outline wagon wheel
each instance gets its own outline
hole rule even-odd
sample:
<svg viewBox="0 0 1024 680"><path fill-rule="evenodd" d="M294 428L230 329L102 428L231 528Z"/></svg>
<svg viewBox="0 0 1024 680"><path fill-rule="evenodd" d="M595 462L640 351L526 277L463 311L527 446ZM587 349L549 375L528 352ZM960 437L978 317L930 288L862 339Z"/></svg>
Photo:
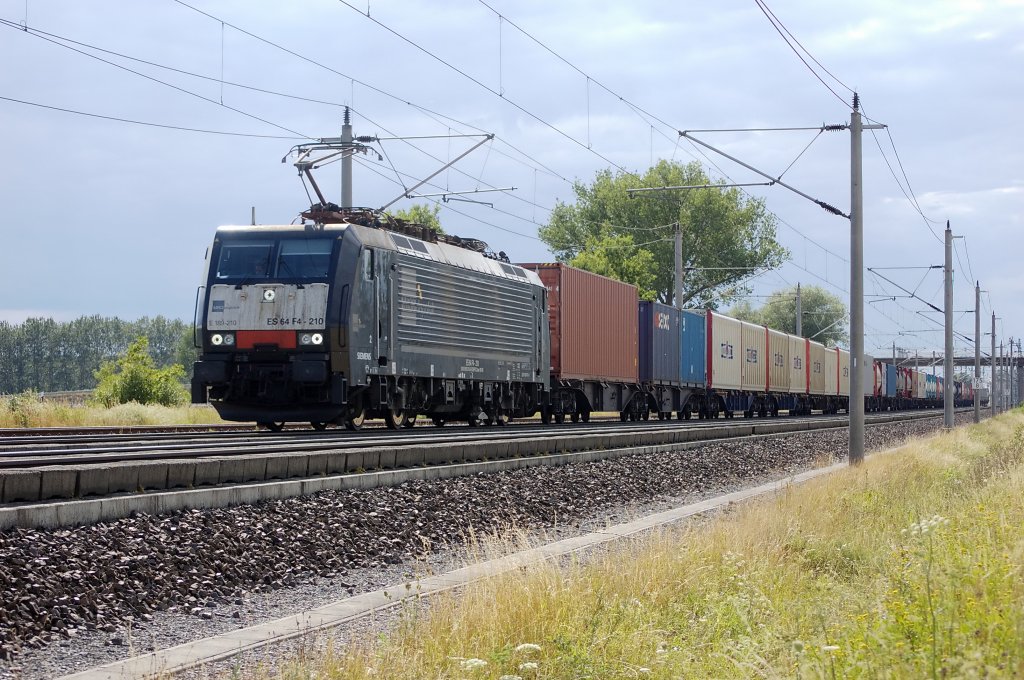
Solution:
<svg viewBox="0 0 1024 680"><path fill-rule="evenodd" d="M551 412L546 408L541 410L540 414L541 416L541 420L542 424L547 425L551 424Z"/></svg>
<svg viewBox="0 0 1024 680"><path fill-rule="evenodd" d="M322 431L326 430L328 424L326 422L318 421L312 421L310 424L313 429L317 431Z"/></svg>
<svg viewBox="0 0 1024 680"><path fill-rule="evenodd" d="M417 418L416 412L406 411L402 413L400 424L401 428L412 428L415 426Z"/></svg>
<svg viewBox="0 0 1024 680"><path fill-rule="evenodd" d="M259 423L258 426L263 427L272 432L278 432L282 431L285 424L285 422L267 422Z"/></svg>
<svg viewBox="0 0 1024 680"><path fill-rule="evenodd" d="M554 416L554 420L556 424L563 424L565 420L565 414L563 413L556 413Z"/></svg>
<svg viewBox="0 0 1024 680"><path fill-rule="evenodd" d="M495 415L494 421L496 425L501 426L505 426L511 422L512 418L509 412L503 409L499 408Z"/></svg>
<svg viewBox="0 0 1024 680"><path fill-rule="evenodd" d="M586 410L585 410L580 413L580 418L584 423L588 423L590 420L590 415L591 415L590 411Z"/></svg>
<svg viewBox="0 0 1024 680"><path fill-rule="evenodd" d="M476 414L472 414L467 417L467 422L469 427L476 427L480 424L480 420Z"/></svg>
<svg viewBox="0 0 1024 680"><path fill-rule="evenodd" d="M620 421L625 423L628 419L629 414L627 412L623 411L624 412L620 412Z"/></svg>
<svg viewBox="0 0 1024 680"><path fill-rule="evenodd" d="M432 423L435 427L443 427L446 422L446 418L435 416L430 418Z"/></svg>
<svg viewBox="0 0 1024 680"><path fill-rule="evenodd" d="M577 412L573 412L570 417L572 422L574 423L578 423L580 418L580 414Z"/></svg>

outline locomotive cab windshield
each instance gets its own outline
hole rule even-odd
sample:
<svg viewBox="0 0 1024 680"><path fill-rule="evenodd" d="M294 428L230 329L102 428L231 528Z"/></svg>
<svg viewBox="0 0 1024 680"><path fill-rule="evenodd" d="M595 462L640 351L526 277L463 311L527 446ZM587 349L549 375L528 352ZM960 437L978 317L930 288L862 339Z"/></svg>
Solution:
<svg viewBox="0 0 1024 680"><path fill-rule="evenodd" d="M228 241L221 244L215 275L215 282L240 284L270 280L292 282L319 281L327 282L334 238L317 237L313 238L293 238L238 240Z"/></svg>

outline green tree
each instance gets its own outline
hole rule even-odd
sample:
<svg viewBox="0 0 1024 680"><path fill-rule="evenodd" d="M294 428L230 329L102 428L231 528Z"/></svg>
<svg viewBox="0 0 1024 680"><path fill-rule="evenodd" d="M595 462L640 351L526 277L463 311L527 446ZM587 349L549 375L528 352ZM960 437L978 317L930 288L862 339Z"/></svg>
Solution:
<svg viewBox="0 0 1024 680"><path fill-rule="evenodd" d="M176 364L163 368L157 368L153 359L148 352L149 342L147 337L141 336L131 343L123 355L114 361L103 363L95 374L97 385L92 397L94 401L107 407L133 401L141 404L156 403L169 406L185 403L189 395L181 383L185 376L182 365Z"/></svg>
<svg viewBox="0 0 1024 680"><path fill-rule="evenodd" d="M440 223L439 215L440 209L440 205L436 204L431 205L425 204L414 204L407 209L398 210L393 213L393 217L400 219L412 224L417 224L428 227L440 234L444 234L445 232Z"/></svg>
<svg viewBox="0 0 1024 680"><path fill-rule="evenodd" d="M572 266L615 279L629 282L637 286L640 298L653 301L657 292L653 289L656 284L654 255L649 251L638 247L633 243L633 237L627 233L596 238L590 238L585 248L571 260Z"/></svg>
<svg viewBox="0 0 1024 680"><path fill-rule="evenodd" d="M847 324L849 317L847 307L841 299L819 286L801 286L802 335L831 347L838 345L849 346ZM743 302L731 308L728 315L745 320L755 322L773 329L792 334L796 334L796 286L778 290L772 293L764 305L757 309L751 309L749 303Z"/></svg>
<svg viewBox="0 0 1024 680"><path fill-rule="evenodd" d="M778 267L789 254L775 239L775 219L766 209L761 199L748 199L735 188L688 190L642 193L631 199L626 189L707 184L711 182L698 163L685 164L662 160L641 176L601 170L590 184L578 182L574 184L575 204L557 203L548 224L540 229L540 236L560 261L585 268L620 253L634 263L614 275L653 294L654 299L670 303L673 297L674 247L674 223L678 221L682 230L684 275L682 306L715 308L747 292L742 283L754 270ZM625 242L616 239L629 236Z"/></svg>
<svg viewBox="0 0 1024 680"><path fill-rule="evenodd" d="M749 301L745 300L740 300L729 309L726 313L727 316L744 321L763 325L761 318L761 309L753 307Z"/></svg>

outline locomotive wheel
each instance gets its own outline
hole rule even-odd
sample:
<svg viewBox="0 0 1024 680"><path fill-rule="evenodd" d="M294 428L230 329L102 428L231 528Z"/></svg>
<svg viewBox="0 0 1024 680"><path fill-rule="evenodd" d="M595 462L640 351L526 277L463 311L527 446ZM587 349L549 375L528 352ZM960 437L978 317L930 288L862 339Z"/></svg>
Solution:
<svg viewBox="0 0 1024 680"><path fill-rule="evenodd" d="M402 421L402 413L398 410L388 408L384 414L384 420L388 429L398 429Z"/></svg>
<svg viewBox="0 0 1024 680"><path fill-rule="evenodd" d="M327 426L327 422L320 422L314 421L310 423L310 424L313 429L317 431L322 431L326 430Z"/></svg>
<svg viewBox="0 0 1024 680"><path fill-rule="evenodd" d="M362 407L350 409L349 414L346 416L345 423L346 430L354 431L361 429L365 420L365 411Z"/></svg>
<svg viewBox="0 0 1024 680"><path fill-rule="evenodd" d="M412 428L416 425L417 415L416 413L406 411L402 413L400 424L401 428Z"/></svg>

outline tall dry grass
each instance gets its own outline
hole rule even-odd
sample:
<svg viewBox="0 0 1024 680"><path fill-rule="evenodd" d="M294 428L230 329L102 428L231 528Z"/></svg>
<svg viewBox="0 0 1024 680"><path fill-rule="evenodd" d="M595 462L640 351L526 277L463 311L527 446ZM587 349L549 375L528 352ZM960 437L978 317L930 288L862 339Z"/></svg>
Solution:
<svg viewBox="0 0 1024 680"><path fill-rule="evenodd" d="M57 427L211 424L223 422L212 408L205 406L190 406L170 407L132 403L118 405L109 408L92 405L73 405L43 400L38 394L28 392L15 395L0 395L0 428L34 428Z"/></svg>
<svg viewBox="0 0 1024 680"><path fill-rule="evenodd" d="M434 600L429 608L407 607L397 632L289 662L255 676L289 678L653 678L1024 677L1024 413L1014 412L981 424L911 443L894 453L869 457L865 464L739 507L711 521L668 530L571 564L547 563L488 580Z"/></svg>

